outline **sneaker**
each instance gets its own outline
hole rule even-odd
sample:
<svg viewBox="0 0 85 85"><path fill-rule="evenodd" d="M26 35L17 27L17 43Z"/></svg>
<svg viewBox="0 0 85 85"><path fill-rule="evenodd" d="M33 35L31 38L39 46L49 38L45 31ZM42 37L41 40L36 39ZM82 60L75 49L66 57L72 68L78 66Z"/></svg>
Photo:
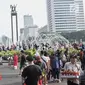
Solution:
<svg viewBox="0 0 85 85"><path fill-rule="evenodd" d="M58 81L58 79L55 79L55 81Z"/></svg>
<svg viewBox="0 0 85 85"><path fill-rule="evenodd" d="M58 83L61 83L61 80L59 78Z"/></svg>

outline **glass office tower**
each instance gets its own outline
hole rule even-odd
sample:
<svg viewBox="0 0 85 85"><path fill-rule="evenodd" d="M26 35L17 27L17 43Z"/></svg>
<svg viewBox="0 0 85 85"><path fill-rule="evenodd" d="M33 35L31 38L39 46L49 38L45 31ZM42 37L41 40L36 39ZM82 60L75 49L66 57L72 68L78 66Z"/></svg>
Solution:
<svg viewBox="0 0 85 85"><path fill-rule="evenodd" d="M84 13L83 4L83 0L47 0L47 8L48 22L48 31L58 32L67 31L74 31L78 30L85 29Z"/></svg>

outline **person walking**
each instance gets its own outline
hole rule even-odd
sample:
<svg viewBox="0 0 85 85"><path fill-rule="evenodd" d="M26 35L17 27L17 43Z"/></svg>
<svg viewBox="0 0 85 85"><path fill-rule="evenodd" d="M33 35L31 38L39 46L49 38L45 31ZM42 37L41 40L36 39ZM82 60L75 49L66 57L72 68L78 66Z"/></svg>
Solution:
<svg viewBox="0 0 85 85"><path fill-rule="evenodd" d="M82 63L81 61L82 65L82 69L85 70L85 49L83 52Z"/></svg>
<svg viewBox="0 0 85 85"><path fill-rule="evenodd" d="M21 75L23 69L24 69L26 62L26 56L23 50L21 51L20 62L20 71L19 75Z"/></svg>
<svg viewBox="0 0 85 85"><path fill-rule="evenodd" d="M41 51L41 58L45 64L45 68L44 75L45 73L44 78L44 85L47 85L48 83L47 79L50 67L50 59L46 51Z"/></svg>
<svg viewBox="0 0 85 85"><path fill-rule="evenodd" d="M40 56L36 56L38 57L34 57L36 58L34 62L34 64L40 66L40 67L42 71L42 77L43 78L39 79L39 85L42 85L42 81L44 76L45 64L42 60Z"/></svg>
<svg viewBox="0 0 85 85"><path fill-rule="evenodd" d="M41 68L37 65L33 64L33 58L31 56L27 56L27 58L29 66L25 67L22 73L22 77L24 78L25 82L23 82L27 85L38 85L38 82L41 77L42 73Z"/></svg>
<svg viewBox="0 0 85 85"><path fill-rule="evenodd" d="M64 53L62 53L62 57L63 69L64 67L64 66L67 61L67 59Z"/></svg>
<svg viewBox="0 0 85 85"><path fill-rule="evenodd" d="M55 81L56 79L57 76L57 80L59 83L61 82L59 77L60 75L60 70L62 66L62 63L58 56L55 55L57 54L53 54L52 59L51 57L51 62L52 74L53 79L54 77L53 81Z"/></svg>
<svg viewBox="0 0 85 85"><path fill-rule="evenodd" d="M82 69L84 70L84 61L83 63L84 59L83 61L85 54L83 50L82 48L79 53L81 64Z"/></svg>
<svg viewBox="0 0 85 85"><path fill-rule="evenodd" d="M15 52L13 60L14 64L12 65L14 65L14 69L17 69L18 65L18 56Z"/></svg>

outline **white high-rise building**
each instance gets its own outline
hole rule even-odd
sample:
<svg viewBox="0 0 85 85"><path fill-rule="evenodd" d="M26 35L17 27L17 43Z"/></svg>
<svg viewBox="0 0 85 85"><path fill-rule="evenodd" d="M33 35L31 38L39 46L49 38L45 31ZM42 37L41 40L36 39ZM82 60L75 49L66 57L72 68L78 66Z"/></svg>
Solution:
<svg viewBox="0 0 85 85"><path fill-rule="evenodd" d="M24 39L28 37L37 37L38 33L38 26L36 25L32 26L30 26L26 28L24 28Z"/></svg>
<svg viewBox="0 0 85 85"><path fill-rule="evenodd" d="M24 28L21 28L20 31L20 38L21 42L24 40L28 40L29 36L30 37L36 38L38 35L38 26L36 25L34 25L32 15L24 15Z"/></svg>
<svg viewBox="0 0 85 85"><path fill-rule="evenodd" d="M34 25L33 21L33 17L30 15L24 15L24 27L34 26L32 25Z"/></svg>
<svg viewBox="0 0 85 85"><path fill-rule="evenodd" d="M48 22L48 31L58 32L69 31L83 30L84 29L85 31L85 25L84 16L83 1L84 0L47 0L47 8Z"/></svg>

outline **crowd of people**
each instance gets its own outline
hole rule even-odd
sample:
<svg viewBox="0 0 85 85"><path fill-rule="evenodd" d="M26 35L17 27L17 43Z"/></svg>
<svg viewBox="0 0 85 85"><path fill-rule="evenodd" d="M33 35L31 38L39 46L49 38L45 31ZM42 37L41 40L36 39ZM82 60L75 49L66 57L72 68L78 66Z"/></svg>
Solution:
<svg viewBox="0 0 85 85"><path fill-rule="evenodd" d="M65 70L76 71L80 73L82 73L85 68L85 51L82 47L80 52L76 53L73 53L69 54L69 48L66 48L64 52L60 51L59 48L56 52L55 50L50 56L47 51L43 50L39 51L39 52L37 51L34 56L25 55L24 51L21 51L20 69L20 73L24 79L24 83L27 85L29 84L32 85L43 85L41 84L47 85L48 83L49 82L54 81L52 82L58 81L56 82L61 83L62 81L61 76L60 78L61 71ZM79 79L75 78L73 80L73 78L71 79L67 79L67 85L79 85ZM28 61L28 64L25 63ZM81 49L79 49L76 50L79 50Z"/></svg>
<svg viewBox="0 0 85 85"><path fill-rule="evenodd" d="M47 85L49 81L50 83L51 81L53 82L57 81L57 83L61 83L63 79L61 77L61 71L67 70L68 71L74 71L79 72L80 75L85 69L85 50L83 44L80 49L79 47L78 49L77 45L74 45L73 48L80 51L76 52L78 53L75 52L69 53L69 49L71 49L69 47L67 48L64 47L64 51L60 50L60 48L56 50L52 50L54 51L50 54L48 53L48 49L53 49L50 47L48 48L48 45L44 46L43 44L43 49L39 50L38 51L38 46L35 46L36 50L36 52L34 56L27 55L24 50L21 50L20 55L20 71L19 75L23 76L22 77L22 80L24 80L23 85L30 85L28 84L33 85L44 85L42 84ZM78 78L68 78L67 81L67 85L79 85L79 83L80 83ZM15 52L13 59L13 63L14 69L17 69L18 65L18 56ZM10 64L10 61L9 62Z"/></svg>

